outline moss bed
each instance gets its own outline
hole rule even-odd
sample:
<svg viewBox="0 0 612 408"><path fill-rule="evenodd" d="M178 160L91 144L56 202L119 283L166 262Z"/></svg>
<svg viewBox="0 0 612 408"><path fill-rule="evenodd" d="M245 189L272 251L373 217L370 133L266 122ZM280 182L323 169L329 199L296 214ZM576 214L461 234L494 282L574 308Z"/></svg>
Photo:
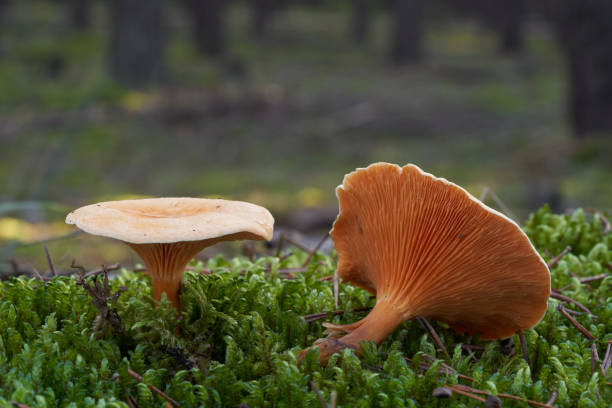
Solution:
<svg viewBox="0 0 612 408"><path fill-rule="evenodd" d="M381 345L363 344L363 355L359 359L350 349L333 357L325 368L319 367L317 351L311 351L300 365L297 361L298 352L323 336L322 321L348 323L363 317L368 312L353 310L373 306L374 299L364 290L340 283L338 309L348 311L308 323L304 316L335 310L332 276L336 261L335 255L314 254L306 268L291 272L287 268L300 268L310 255L295 248L284 249L280 257L263 255L251 260L240 256L230 260L219 257L195 265L185 275L181 297L182 309L178 320L168 302L154 309L148 276L121 268L116 278L109 281L110 293L120 293L107 304L119 317L123 330L113 327L108 316L103 318L76 276L57 276L47 282L21 276L0 283L0 406L43 407L164 407L177 403L182 407L338 406L351 407L424 407L449 406L455 407L484 406L480 401L454 392L450 399L439 401L431 395L434 388L461 384L499 396L504 406L535 406L506 397L510 395L545 404L553 397L555 407L610 407L612 403L612 369L605 371L605 355L612 340L612 239L605 217L581 210L565 215L552 214L544 207L530 217L524 229L547 261L571 247L551 269L553 287L590 310L592 315L582 311L576 304L551 298L546 316L536 327L525 332L530 364L524 360L518 335L513 336L513 345L458 335L439 322L432 322L449 354L448 358L416 320L407 322ZM583 326L587 333L580 330L561 312L560 307ZM95 290L94 279L103 287L102 278L89 277L87 281ZM158 395L151 386L159 388L167 397Z"/></svg>

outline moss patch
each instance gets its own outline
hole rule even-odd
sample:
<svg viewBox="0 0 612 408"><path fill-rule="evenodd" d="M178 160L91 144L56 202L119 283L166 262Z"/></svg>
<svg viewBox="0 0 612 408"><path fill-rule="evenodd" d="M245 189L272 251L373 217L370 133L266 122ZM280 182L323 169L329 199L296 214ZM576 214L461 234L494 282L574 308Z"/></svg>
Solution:
<svg viewBox="0 0 612 408"><path fill-rule="evenodd" d="M331 280L320 279L333 273L336 257L316 254L305 271L288 280L284 269L299 267L309 255L292 248L293 254L283 259L264 255L253 261L240 257L229 260L219 257L194 265L194 270L186 273L181 298L183 307L179 320L167 302L154 309L149 277L124 269L110 283L113 292L125 289L111 305L118 312L126 333L120 336L104 329L86 292L76 284L75 277L56 277L47 283L19 276L0 283L0 406L9 406L10 400L36 407L128 407L128 398L143 406L162 406L166 402L145 384L154 385L185 407L208 406L322 406L310 383L314 383L328 401L334 392L340 407L435 407L437 402L431 395L434 388L447 384L464 384L495 394L510 394L546 403L555 389L557 407L607 407L612 397L612 370L604 377L598 361L592 361L592 343L602 359L612 335L612 277L582 283L579 279L610 272L612 237L606 234L602 217L579 210L570 215L553 215L546 207L531 216L525 228L537 248L547 257L560 253L568 244L573 249L552 268L552 286L590 309L594 316L583 313L573 316L598 340L591 342L558 311L559 300L549 299L549 310L540 324L525 333L529 351L530 367L524 362L517 337L514 355L502 354L499 342L486 342L458 335L440 323L434 324L451 357L443 362L457 371L443 370L442 355L416 321L407 322L380 346L365 344L361 359L348 350L331 358L328 367L320 368L315 350L298 366L296 353L323 335L321 321L347 323L363 317L366 312L351 312L307 324L304 315L334 310ZM339 308L348 311L373 305L374 300L363 290L340 284ZM480 402L454 394L448 407L482 406ZM129 376L128 368L144 377L144 384ZM505 399L503 407L527 405ZM468 354L462 344L480 346ZM564 307L581 312L570 303Z"/></svg>

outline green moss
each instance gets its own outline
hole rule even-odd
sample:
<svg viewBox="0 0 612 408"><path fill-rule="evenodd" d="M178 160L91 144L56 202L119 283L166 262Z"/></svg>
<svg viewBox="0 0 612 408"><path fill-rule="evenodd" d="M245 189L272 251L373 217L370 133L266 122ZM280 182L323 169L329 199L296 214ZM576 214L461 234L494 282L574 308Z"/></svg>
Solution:
<svg viewBox="0 0 612 408"><path fill-rule="evenodd" d="M531 365L525 364L518 346L511 357L500 353L498 342L485 342L457 335L440 323L436 328L452 357L444 362L474 381L462 380L456 373L441 374L442 361L431 362L426 355L442 357L416 321L407 322L379 347L363 343L363 356L358 359L350 349L331 358L327 367L319 367L316 349L310 352L299 366L296 353L323 335L321 321L307 323L302 316L335 309L331 282L319 279L332 273L336 261L335 256L315 255L306 271L292 280L283 278L280 269L300 266L308 254L295 250L286 260L264 255L253 262L240 257L229 260L219 256L185 274L180 320L167 302L154 309L149 278L124 269L110 282L114 291L127 288L111 306L118 312L125 330L125 336L95 330L97 311L73 277L57 277L46 284L20 276L0 284L0 407L15 401L35 407L77 406L127 407L126 398L134 398L140 406L162 406L165 400L128 375L128 367L143 376L146 383L154 385L184 406L274 406L285 407L321 405L310 384L314 383L328 401L335 392L338 407L436 407L431 391L444 384L463 383L495 394L504 392L545 403L555 389L558 395L555 407L607 407L612 396L612 371L604 378L597 362L591 373L591 343L556 310L559 301L550 299L548 312L540 324L525 333ZM563 292L587 306L595 316L579 315L575 318L597 337L596 346L601 358L612 335L612 277L584 284L578 278L607 272L612 258L611 235L605 235L602 217L579 210L569 215L554 215L545 207L531 216L525 228L538 250L555 255L569 245L573 249L552 270L553 288L569 287ZM373 299L364 291L348 285L340 285L339 308L347 310L373 305ZM455 394L447 406L481 406L479 402ZM340 323L358 320L366 312L353 312L325 319ZM480 344L485 350L466 355L460 343ZM503 406L527 406L506 399ZM213 270L213 274L199 274L203 267Z"/></svg>

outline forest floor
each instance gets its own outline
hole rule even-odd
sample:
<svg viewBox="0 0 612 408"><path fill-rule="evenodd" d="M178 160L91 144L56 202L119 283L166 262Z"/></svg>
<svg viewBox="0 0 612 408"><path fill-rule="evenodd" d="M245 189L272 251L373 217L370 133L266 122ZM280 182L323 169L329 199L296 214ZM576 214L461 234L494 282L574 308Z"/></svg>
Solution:
<svg viewBox="0 0 612 408"><path fill-rule="evenodd" d="M485 187L496 193L521 222L527 213L547 201L557 209L584 205L609 210L612 186L610 182L612 139L601 137L579 143L570 136L565 105L566 83L565 62L553 36L542 22L529 21L524 52L516 56L500 56L494 33L470 20L433 21L428 25L425 40L426 55L422 63L395 68L386 61L389 28L386 14L377 16L368 44L357 46L350 41L347 10L288 8L275 18L266 41L256 42L248 34L248 12L243 6L231 6L228 17L227 56L216 59L199 55L192 44L185 14L171 8L167 28L166 78L164 84L137 91L124 89L108 79L105 56L108 27L100 4L91 32L77 34L66 25L65 11L51 2L15 2L2 29L0 61L0 202L26 201L63 203L58 211L29 211L27 224L12 218L0 218L0 241L32 241L71 230L60 226L67 209L94 201L142 196L218 196L251 201L269 207L281 221L292 209L306 207L336 207L334 189L345 173L376 161L417 164L425 170L458 183L479 197ZM40 246L26 247L0 246L0 257L42 255ZM65 246L55 250L69 264L71 255ZM28 221L46 221L40 229ZM119 255L120 249L109 249L107 255ZM20 215L9 211L0 217Z"/></svg>

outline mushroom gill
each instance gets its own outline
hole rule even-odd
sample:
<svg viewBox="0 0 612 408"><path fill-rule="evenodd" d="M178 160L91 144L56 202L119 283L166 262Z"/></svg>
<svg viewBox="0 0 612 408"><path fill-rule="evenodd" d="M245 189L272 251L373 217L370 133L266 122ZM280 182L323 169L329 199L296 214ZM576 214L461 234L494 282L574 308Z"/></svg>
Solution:
<svg viewBox="0 0 612 408"><path fill-rule="evenodd" d="M517 224L498 212L486 206L457 185L424 172L415 165L398 166L386 163L376 163L348 174L337 190L340 212L330 233L338 254L338 276L347 282L367 290L376 296L376 306L363 320L347 325L325 324L329 337L317 341L315 345L320 351L320 360L324 365L333 353L349 347L359 351L359 342L363 340L381 343L401 323L414 317L426 317L446 322L459 333L478 334L484 339L507 338L516 332L535 326L545 313L550 289L550 278L547 266Z"/></svg>

